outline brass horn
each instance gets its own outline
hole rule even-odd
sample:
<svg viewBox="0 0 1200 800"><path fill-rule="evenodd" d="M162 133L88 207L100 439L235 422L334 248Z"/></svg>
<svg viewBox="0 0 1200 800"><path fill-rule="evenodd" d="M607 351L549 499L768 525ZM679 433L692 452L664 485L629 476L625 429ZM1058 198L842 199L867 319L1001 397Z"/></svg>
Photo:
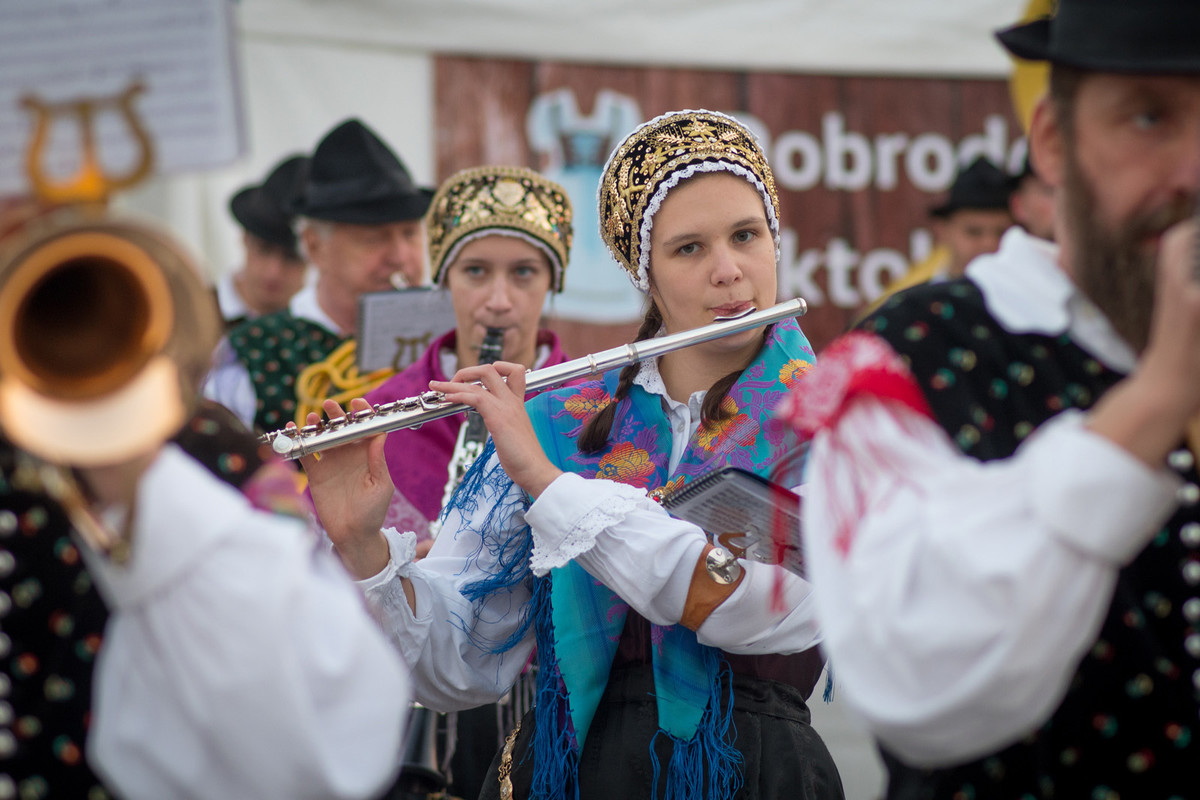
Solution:
<svg viewBox="0 0 1200 800"><path fill-rule="evenodd" d="M143 224L110 216L101 208L69 208L20 224L0 242L0 431L17 448L13 484L47 493L69 514L76 529L93 548L119 562L129 557L129 530L113 531L96 517L69 468L117 465L149 452L175 434L190 413L196 388L220 329L216 311L194 267L181 248L159 231Z"/></svg>
<svg viewBox="0 0 1200 800"><path fill-rule="evenodd" d="M16 445L48 461L77 467L116 463L139 454L170 437L185 420L219 328L214 307L190 259L172 240L148 225L112 216L103 211L74 209L57 212L23 226L0 247L0 429Z"/></svg>

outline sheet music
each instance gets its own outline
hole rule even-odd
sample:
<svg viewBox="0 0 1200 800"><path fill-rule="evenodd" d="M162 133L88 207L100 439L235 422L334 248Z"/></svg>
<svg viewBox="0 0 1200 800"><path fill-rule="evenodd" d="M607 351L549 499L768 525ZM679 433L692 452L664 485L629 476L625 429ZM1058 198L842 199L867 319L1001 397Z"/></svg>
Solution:
<svg viewBox="0 0 1200 800"><path fill-rule="evenodd" d="M0 4L0 194L22 192L28 187L23 161L33 128L33 116L20 106L20 97L32 91L47 103L117 95L139 78L147 87L135 104L156 148L155 173L216 167L236 159L245 148L233 48L229 0L3 0ZM107 171L118 173L137 161L138 151L119 113L109 109L95 119L100 159ZM80 162L81 147L77 119L58 117L51 129L49 156L43 162L46 173L55 178L73 175Z"/></svg>
<svg viewBox="0 0 1200 800"><path fill-rule="evenodd" d="M799 575L804 576L803 550L800 541L801 534L800 497L785 488L739 468L724 466L702 476L663 498L662 505L674 516L697 525L726 547L745 549L747 558L766 563L778 563ZM776 542L774 536L776 529L782 534L782 541Z"/></svg>
<svg viewBox="0 0 1200 800"><path fill-rule="evenodd" d="M416 361L436 338L455 327L455 319L449 291L422 287L381 292L366 293L360 297L357 336L357 366L362 374L378 369L388 367L399 371Z"/></svg>

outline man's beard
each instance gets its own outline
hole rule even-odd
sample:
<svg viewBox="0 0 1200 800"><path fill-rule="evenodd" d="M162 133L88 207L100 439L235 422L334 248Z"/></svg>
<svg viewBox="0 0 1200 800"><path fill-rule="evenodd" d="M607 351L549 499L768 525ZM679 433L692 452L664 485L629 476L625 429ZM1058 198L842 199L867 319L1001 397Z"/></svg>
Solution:
<svg viewBox="0 0 1200 800"><path fill-rule="evenodd" d="M1102 311L1119 335L1139 353L1143 351L1148 340L1154 305L1157 257L1157 249L1147 247L1148 237L1154 236L1189 215L1189 203L1183 197L1152 213L1139 215L1112 229L1096 218L1095 194L1072 153L1068 153L1064 186L1065 223L1071 245L1073 275L1082 292Z"/></svg>

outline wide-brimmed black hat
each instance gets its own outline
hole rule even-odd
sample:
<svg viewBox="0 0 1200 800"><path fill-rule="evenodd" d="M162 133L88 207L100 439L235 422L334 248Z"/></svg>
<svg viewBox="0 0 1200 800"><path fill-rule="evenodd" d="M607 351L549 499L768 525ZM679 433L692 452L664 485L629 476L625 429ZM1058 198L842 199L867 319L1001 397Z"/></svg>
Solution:
<svg viewBox="0 0 1200 800"><path fill-rule="evenodd" d="M229 204L231 214L246 231L263 240L284 246L294 251L296 247L296 239L292 225L294 216L292 210L298 190L301 186L307 171L308 156L292 155L276 165L265 180L260 184L246 186L233 195Z"/></svg>
<svg viewBox="0 0 1200 800"><path fill-rule="evenodd" d="M358 119L349 119L330 131L317 146L311 158L308 179L294 209L298 215L321 220L371 225L420 219L425 214L433 195L433 190L416 186L405 166L392 150L370 129Z"/></svg>
<svg viewBox="0 0 1200 800"><path fill-rule="evenodd" d="M942 204L930 210L932 216L944 218L957 211L966 209L979 210L1007 209L1010 190L1010 184L1008 176L987 158L980 156L958 174L950 188L947 200Z"/></svg>
<svg viewBox="0 0 1200 800"><path fill-rule="evenodd" d="M1151 73L1200 73L1200 2L1196 0L1059 0L1056 15L997 31L996 37L1013 55L1026 60L1047 61L1094 71L1142 74Z"/></svg>

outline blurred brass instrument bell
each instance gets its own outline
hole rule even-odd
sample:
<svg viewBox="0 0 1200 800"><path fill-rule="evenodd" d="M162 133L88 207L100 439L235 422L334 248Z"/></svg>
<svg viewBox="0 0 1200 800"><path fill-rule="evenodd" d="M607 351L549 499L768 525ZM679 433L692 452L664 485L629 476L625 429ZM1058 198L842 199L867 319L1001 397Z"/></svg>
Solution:
<svg viewBox="0 0 1200 800"><path fill-rule="evenodd" d="M151 226L111 216L101 207L74 207L54 212L24 225L0 243L0 430L24 455L16 476L59 499L90 545L112 555L124 537L105 530L90 513L69 468L114 466L148 453L175 434L189 415L194 391L216 333L215 311L189 258L174 242Z"/></svg>

